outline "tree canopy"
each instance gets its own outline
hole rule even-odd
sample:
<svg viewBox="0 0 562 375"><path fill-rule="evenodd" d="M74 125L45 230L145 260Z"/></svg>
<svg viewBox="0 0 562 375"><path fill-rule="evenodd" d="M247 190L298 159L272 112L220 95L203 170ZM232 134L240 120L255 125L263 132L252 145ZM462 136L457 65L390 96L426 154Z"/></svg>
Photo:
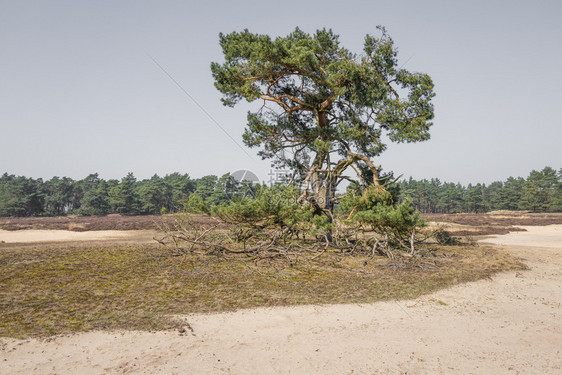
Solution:
<svg viewBox="0 0 562 375"><path fill-rule="evenodd" d="M558 171L548 166L539 171L532 170L527 179L510 177L503 181L495 181L488 185L482 184L470 184L466 187L460 184L448 183L443 183L438 179L424 180L418 181L411 179L399 182L401 200L409 198L413 201L414 207L424 213L450 213L473 212L477 213L495 210L523 210L535 212L562 212L562 168Z"/></svg>
<svg viewBox="0 0 562 375"><path fill-rule="evenodd" d="M104 180L96 173L79 180L63 177L54 177L46 181L3 173L0 177L0 216L53 216L69 214L96 215L119 213L130 215L137 213L144 214L155 214L181 211L185 208L195 208L191 211L207 213L215 206L238 202L241 198L258 194L259 186L238 182L226 174L220 177L210 175L197 179L190 178L188 174L173 173L162 177L155 175L149 179L137 180L131 173L121 179ZM465 186L452 183L443 183L438 179L416 181L412 178L398 182L384 191L352 192L349 200L343 199L338 201L339 212L351 212L355 206L361 210L371 205L375 201L380 203L401 202L410 199L415 208L425 213L483 212L493 210L526 210L538 212L562 212L562 169L557 170L547 166L541 170L532 170L526 179L510 177L503 181L497 181L487 185L478 183ZM258 201L275 200L266 195L264 190ZM293 193L299 189L290 189L286 194Z"/></svg>
<svg viewBox="0 0 562 375"><path fill-rule="evenodd" d="M318 210L330 214L336 199L335 189L342 180L351 178L344 173L350 166L355 172L353 179L364 185L379 184L378 167L370 160L386 149L385 137L394 142L417 142L429 139L433 107L431 100L434 96L432 80L427 74L409 72L398 65L397 51L392 40L383 27L378 27L380 36L366 35L362 54L354 54L340 45L339 37L330 30L322 29L311 35L297 29L287 36L273 39L267 35L252 34L248 30L219 35L225 62L212 64L211 68L217 89L223 94L222 102L230 107L242 100L250 102L261 100L264 104L256 111L249 111L247 125L243 138L246 145L260 148L260 157L272 159L275 165L289 168L294 172L291 181L304 189L301 198L314 204Z"/></svg>

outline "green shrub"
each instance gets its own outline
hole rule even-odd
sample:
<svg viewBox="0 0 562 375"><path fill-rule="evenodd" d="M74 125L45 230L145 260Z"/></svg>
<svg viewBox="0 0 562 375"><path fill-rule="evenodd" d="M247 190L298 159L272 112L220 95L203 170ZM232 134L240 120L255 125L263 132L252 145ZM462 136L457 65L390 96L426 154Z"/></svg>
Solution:
<svg viewBox="0 0 562 375"><path fill-rule="evenodd" d="M189 196L188 202L184 206L185 211L189 213L201 214L205 214L209 215L211 213L211 209L209 207L204 201L200 195L194 193Z"/></svg>
<svg viewBox="0 0 562 375"><path fill-rule="evenodd" d="M244 196L235 198L228 205L224 204L215 207L212 212L227 223L244 224L261 228L275 228L296 234L303 232L323 236L331 230L333 225L325 215L316 215L312 206L299 201L300 193L299 189L293 186L276 185L269 187L262 185L255 188L255 196Z"/></svg>

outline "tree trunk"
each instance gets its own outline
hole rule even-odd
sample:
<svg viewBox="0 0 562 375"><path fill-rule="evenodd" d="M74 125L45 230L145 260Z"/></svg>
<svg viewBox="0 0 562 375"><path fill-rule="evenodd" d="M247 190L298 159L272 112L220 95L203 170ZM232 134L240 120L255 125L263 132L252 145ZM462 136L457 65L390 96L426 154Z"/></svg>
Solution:
<svg viewBox="0 0 562 375"><path fill-rule="evenodd" d="M334 221L333 213L336 184L337 179L325 173L319 172L315 172L312 181L313 199L313 203L319 215L325 215L329 223L333 223ZM332 242L332 229L326 233L326 238L328 242Z"/></svg>

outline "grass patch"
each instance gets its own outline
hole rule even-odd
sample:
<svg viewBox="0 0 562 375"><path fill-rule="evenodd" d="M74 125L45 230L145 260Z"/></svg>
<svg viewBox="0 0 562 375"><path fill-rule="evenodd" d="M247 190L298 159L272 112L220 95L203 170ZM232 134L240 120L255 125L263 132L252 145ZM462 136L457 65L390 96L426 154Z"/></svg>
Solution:
<svg viewBox="0 0 562 375"><path fill-rule="evenodd" d="M168 317L173 315L191 313L228 311L250 307L308 304L366 303L384 300L413 298L456 284L488 277L498 271L523 269L524 265L506 253L486 247L437 246L417 263L390 264L387 259L343 255L328 252L312 261L299 260L295 262L275 261L257 267L249 258L202 255L176 256L155 245L92 244L3 246L0 250L0 335L19 338L34 337L101 329L108 330L118 329L157 330L176 328L181 324ZM432 267L422 266L431 263Z"/></svg>

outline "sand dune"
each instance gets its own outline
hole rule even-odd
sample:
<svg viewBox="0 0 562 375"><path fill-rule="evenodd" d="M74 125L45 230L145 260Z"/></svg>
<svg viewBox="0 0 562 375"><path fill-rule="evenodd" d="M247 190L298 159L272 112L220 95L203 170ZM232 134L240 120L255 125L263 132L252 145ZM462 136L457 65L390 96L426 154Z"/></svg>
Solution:
<svg viewBox="0 0 562 375"><path fill-rule="evenodd" d="M186 323L185 332L93 332L41 340L0 339L0 373L9 374L322 374L562 374L562 225L552 225L547 227L528 227L526 231L486 239L489 243L503 244L506 250L523 258L530 267L529 271L504 273L490 279L461 285L413 300L358 305L310 306L246 310L224 314L183 316Z"/></svg>

